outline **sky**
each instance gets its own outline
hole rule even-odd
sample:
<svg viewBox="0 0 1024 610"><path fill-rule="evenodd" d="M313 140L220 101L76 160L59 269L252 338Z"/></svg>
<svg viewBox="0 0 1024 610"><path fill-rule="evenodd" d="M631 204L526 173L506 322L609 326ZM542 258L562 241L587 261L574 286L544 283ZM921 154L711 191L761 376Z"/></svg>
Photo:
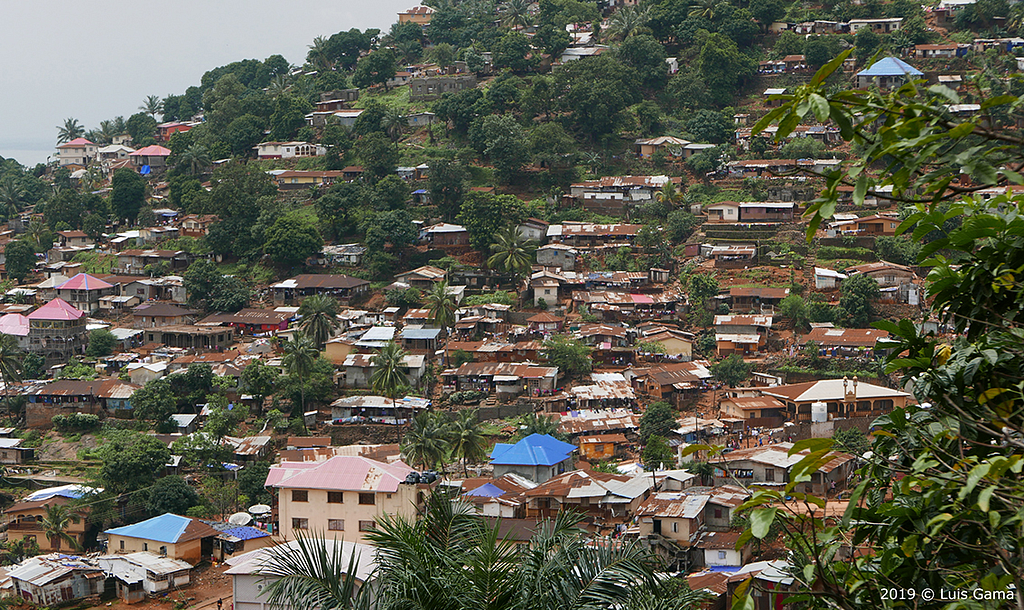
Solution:
<svg viewBox="0 0 1024 610"><path fill-rule="evenodd" d="M0 56L7 58L0 70L0 155L31 167L55 154L57 128L68 117L76 118L87 130L96 128L101 120L132 116L148 95L182 94L190 85L199 85L202 75L210 69L243 59L262 59L281 53L291 64L302 65L308 46L316 36L327 36L342 30L376 28L386 31L397 19L396 13L416 5L417 0L176 0L167 3L148 0L108 0L104 2L77 0L3 0L0 22Z"/></svg>

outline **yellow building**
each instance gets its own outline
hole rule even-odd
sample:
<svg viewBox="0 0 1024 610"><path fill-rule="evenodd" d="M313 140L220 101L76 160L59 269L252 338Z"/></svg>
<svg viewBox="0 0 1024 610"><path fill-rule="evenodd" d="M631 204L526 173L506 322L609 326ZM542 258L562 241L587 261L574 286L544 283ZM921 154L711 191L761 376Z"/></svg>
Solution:
<svg viewBox="0 0 1024 610"><path fill-rule="evenodd" d="M583 436L578 439L581 457L586 460L602 460L615 458L627 441L626 437L622 434L607 434L595 436Z"/></svg>
<svg viewBox="0 0 1024 610"><path fill-rule="evenodd" d="M61 541L59 549L54 543L59 541L47 539L41 523L50 506L67 506L73 501L96 490L78 485L68 485L39 490L28 495L24 499L5 510L7 526L7 541L14 542L24 539L34 540L43 553L70 547L66 541ZM65 531L81 545L85 543L86 520L89 512L88 508L74 508L70 510L78 521L72 521Z"/></svg>
<svg viewBox="0 0 1024 610"><path fill-rule="evenodd" d="M398 14L398 19L399 23L404 23L409 22L424 26L428 25L431 21L434 11L431 7L425 6L416 6Z"/></svg>
<svg viewBox="0 0 1024 610"><path fill-rule="evenodd" d="M435 483L419 483L419 476L412 468L402 462L385 463L364 457L350 456L337 456L322 462L285 462L271 467L266 486L277 490L280 534L287 540L293 540L298 532L320 532L350 541L359 542L364 540L365 533L375 529L377 521L382 515L399 515L412 519L424 506L426 496Z"/></svg>
<svg viewBox="0 0 1024 610"><path fill-rule="evenodd" d="M107 551L113 554L123 554L148 551L172 558L181 560L195 566L205 557L213 556L213 539L220 534L217 530L197 519L167 513L132 525L110 529L105 532L108 538Z"/></svg>

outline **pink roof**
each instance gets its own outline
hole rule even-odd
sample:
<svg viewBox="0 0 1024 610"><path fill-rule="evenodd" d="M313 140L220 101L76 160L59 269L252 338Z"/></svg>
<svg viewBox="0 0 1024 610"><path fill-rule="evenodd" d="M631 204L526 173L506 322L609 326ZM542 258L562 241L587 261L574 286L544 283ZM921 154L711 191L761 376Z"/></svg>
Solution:
<svg viewBox="0 0 1024 610"><path fill-rule="evenodd" d="M337 456L320 463L309 463L285 462L271 467L265 486L283 488L358 491L397 492L399 486L414 469L400 461L389 464L363 457L351 456Z"/></svg>
<svg viewBox="0 0 1024 610"><path fill-rule="evenodd" d="M171 153L170 149L154 144L143 148L129 154L129 156L169 156Z"/></svg>
<svg viewBox="0 0 1024 610"><path fill-rule="evenodd" d="M636 304L653 304L654 302L653 298L648 295L635 294L631 294L631 300Z"/></svg>
<svg viewBox="0 0 1024 610"><path fill-rule="evenodd" d="M12 313L0 317L0 333L8 335L19 336L27 336L29 333L29 318L20 314Z"/></svg>
<svg viewBox="0 0 1024 610"><path fill-rule="evenodd" d="M85 315L83 312L76 309L60 298L56 298L34 311L28 315L28 320L61 320L65 321L76 320Z"/></svg>
<svg viewBox="0 0 1024 610"><path fill-rule="evenodd" d="M112 288L112 285L86 273L80 273L56 287L57 290L98 290Z"/></svg>
<svg viewBox="0 0 1024 610"><path fill-rule="evenodd" d="M57 146L57 148L76 147L83 147L89 145L94 145L94 143L84 138L80 137L65 143Z"/></svg>

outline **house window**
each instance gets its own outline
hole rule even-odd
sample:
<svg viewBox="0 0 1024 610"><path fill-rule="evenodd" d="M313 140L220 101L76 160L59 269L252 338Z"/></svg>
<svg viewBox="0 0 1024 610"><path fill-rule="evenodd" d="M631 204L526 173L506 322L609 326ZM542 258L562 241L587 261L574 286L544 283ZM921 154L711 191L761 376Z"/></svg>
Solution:
<svg viewBox="0 0 1024 610"><path fill-rule="evenodd" d="M726 559L727 554L726 551L718 551L718 559L722 560Z"/></svg>
<svg viewBox="0 0 1024 610"><path fill-rule="evenodd" d="M672 532L674 533L678 533L678 522L674 522L676 521L672 522Z"/></svg>
<svg viewBox="0 0 1024 610"><path fill-rule="evenodd" d="M328 530L333 531L344 531L344 520L340 519L328 519Z"/></svg>
<svg viewBox="0 0 1024 610"><path fill-rule="evenodd" d="M292 518L292 529L299 529L304 530L309 529L308 518Z"/></svg>
<svg viewBox="0 0 1024 610"><path fill-rule="evenodd" d="M359 531L363 532L372 531L376 529L376 524L374 520L359 520Z"/></svg>
<svg viewBox="0 0 1024 610"><path fill-rule="evenodd" d="M159 550L160 555L165 556L167 555L167 547L165 546L161 546Z"/></svg>
<svg viewBox="0 0 1024 610"><path fill-rule="evenodd" d="M714 511L714 516L717 520L722 518L722 509L720 508L715 508Z"/></svg>
<svg viewBox="0 0 1024 610"><path fill-rule="evenodd" d="M143 551L148 551L148 543L143 543Z"/></svg>
<svg viewBox="0 0 1024 610"><path fill-rule="evenodd" d="M292 490L292 502L308 502L308 490Z"/></svg>
<svg viewBox="0 0 1024 610"><path fill-rule="evenodd" d="M327 495L328 497L328 503L343 503L343 492L339 491L329 491Z"/></svg>
<svg viewBox="0 0 1024 610"><path fill-rule="evenodd" d="M121 539L119 547L121 551L122 550L125 550L125 541Z"/></svg>
<svg viewBox="0 0 1024 610"><path fill-rule="evenodd" d="M765 468L765 481L770 482L775 482L775 473L773 468Z"/></svg>
<svg viewBox="0 0 1024 610"><path fill-rule="evenodd" d="M596 444L594 449L596 453L604 453L605 449L603 444Z"/></svg>
<svg viewBox="0 0 1024 610"><path fill-rule="evenodd" d="M359 505L375 505L375 493L366 493L364 492L359 494Z"/></svg>

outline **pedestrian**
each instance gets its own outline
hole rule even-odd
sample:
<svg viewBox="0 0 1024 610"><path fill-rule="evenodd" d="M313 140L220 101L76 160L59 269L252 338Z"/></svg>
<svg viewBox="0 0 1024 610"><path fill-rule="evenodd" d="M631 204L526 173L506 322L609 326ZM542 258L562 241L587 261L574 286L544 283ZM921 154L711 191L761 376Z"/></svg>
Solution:
<svg viewBox="0 0 1024 610"><path fill-rule="evenodd" d="M221 598L217 600L217 610L222 610L223 599Z"/></svg>

